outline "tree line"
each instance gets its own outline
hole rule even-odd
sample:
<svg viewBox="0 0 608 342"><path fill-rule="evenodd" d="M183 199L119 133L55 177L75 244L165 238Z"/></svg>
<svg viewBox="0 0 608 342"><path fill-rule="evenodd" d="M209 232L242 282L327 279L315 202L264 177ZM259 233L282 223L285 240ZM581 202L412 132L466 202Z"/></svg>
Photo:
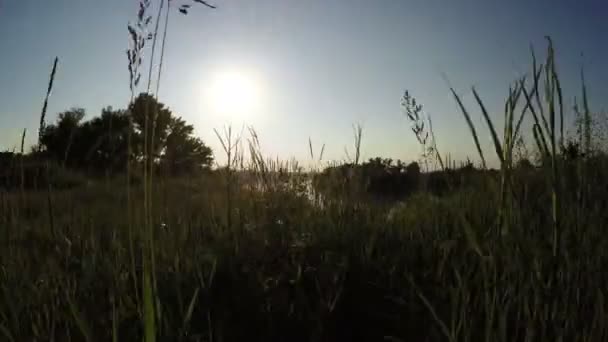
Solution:
<svg viewBox="0 0 608 342"><path fill-rule="evenodd" d="M214 160L212 150L199 138L194 135L194 127L149 94L142 93L125 109L116 110L111 107L104 108L100 115L85 121L85 109L75 108L59 113L56 123L45 126L40 136L40 142L37 154L54 161L67 168L85 171L89 173L119 173L125 171L128 159L141 164L147 160L159 171L174 176L200 171L209 168Z"/></svg>

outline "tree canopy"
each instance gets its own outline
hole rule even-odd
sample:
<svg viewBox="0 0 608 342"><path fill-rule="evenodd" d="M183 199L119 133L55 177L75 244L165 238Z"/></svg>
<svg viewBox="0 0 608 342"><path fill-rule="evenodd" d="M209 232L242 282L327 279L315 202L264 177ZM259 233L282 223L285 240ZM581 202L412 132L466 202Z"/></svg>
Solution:
<svg viewBox="0 0 608 342"><path fill-rule="evenodd" d="M111 107L104 108L100 115L85 121L86 111L81 108L73 108L59 114L56 123L46 126L42 133L41 144L45 155L67 167L102 173L107 172L119 172L124 170L128 159L138 162L147 160L157 168L174 175L192 172L210 167L213 160L212 150L199 138L194 135L194 127L178 116L151 95L143 93L125 110L116 110ZM129 133L131 137L131 150L128 143Z"/></svg>

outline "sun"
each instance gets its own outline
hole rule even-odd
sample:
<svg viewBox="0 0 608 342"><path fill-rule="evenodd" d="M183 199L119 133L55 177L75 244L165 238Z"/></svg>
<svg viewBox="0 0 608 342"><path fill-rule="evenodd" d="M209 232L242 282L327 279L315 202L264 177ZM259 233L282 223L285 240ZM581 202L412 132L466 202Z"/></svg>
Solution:
<svg viewBox="0 0 608 342"><path fill-rule="evenodd" d="M211 107L215 114L219 116L223 119L232 123L236 121L245 121L251 119L257 110L260 103L260 83L256 79L253 74L243 70L231 69L216 72L209 82L206 88L206 101Z"/></svg>

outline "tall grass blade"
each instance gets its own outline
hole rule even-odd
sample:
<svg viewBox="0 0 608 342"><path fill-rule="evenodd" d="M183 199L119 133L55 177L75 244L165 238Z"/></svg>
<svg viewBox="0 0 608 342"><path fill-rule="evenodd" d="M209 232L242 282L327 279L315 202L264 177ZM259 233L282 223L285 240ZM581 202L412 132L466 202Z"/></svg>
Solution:
<svg viewBox="0 0 608 342"><path fill-rule="evenodd" d="M480 244L476 234L471 225L466 218L461 212L459 215L464 231L467 242L470 248L482 258L486 257L483 252Z"/></svg>
<svg viewBox="0 0 608 342"><path fill-rule="evenodd" d="M503 150L501 146L502 145L499 139L491 119L487 111L485 106L482 101L475 88L473 86L472 91L474 96L477 102L481 109L483 116L485 119L491 134L495 148L498 159L499 158L501 165L504 163L504 155Z"/></svg>
<svg viewBox="0 0 608 342"><path fill-rule="evenodd" d="M416 293L425 306L428 310L435 321L438 325L441 331L446 337L450 342L455 342L456 340L454 336L453 337L451 333L444 321L440 318L432 304L430 302L418 287L415 283L411 276L408 275L407 278L409 282L414 289Z"/></svg>
<svg viewBox="0 0 608 342"><path fill-rule="evenodd" d="M589 157L591 150L591 114L588 101L586 83L585 78L584 71L585 70L581 69L582 96L583 103L584 125L584 146L585 154Z"/></svg>
<svg viewBox="0 0 608 342"><path fill-rule="evenodd" d="M194 309L195 306L197 301L200 288L198 287L197 287L191 299L186 312L185 311L182 327L182 332L186 332L191 320Z"/></svg>
<svg viewBox="0 0 608 342"><path fill-rule="evenodd" d="M546 67L546 85L545 89L547 94L546 98L549 108L550 130L549 132L551 140L551 169L552 173L551 182L553 234L553 256L556 257L558 253L559 243L559 194L558 173L555 124L555 100L556 86L555 79L557 78L555 74L555 59L553 45L551 38L547 36L548 44L548 53Z"/></svg>
<svg viewBox="0 0 608 342"><path fill-rule="evenodd" d="M561 84L558 74L556 70L555 63L553 63L552 72L553 81L557 92L557 97L559 109L559 119L560 131L559 145L562 149L565 143L564 140L564 123L563 96Z"/></svg>
<svg viewBox="0 0 608 342"><path fill-rule="evenodd" d="M547 144L542 135L542 131L539 125L538 124L534 124L533 129L533 134L538 148L544 158L548 157L550 154Z"/></svg>
<svg viewBox="0 0 608 342"><path fill-rule="evenodd" d="M531 102L532 100L530 95L524 87L523 92L526 99L526 106L530 111L533 117L534 121L533 131L535 139L538 140L537 144L544 157L549 157L549 151L547 142L539 121L538 115ZM538 89L535 89L535 93L538 94Z"/></svg>
<svg viewBox="0 0 608 342"><path fill-rule="evenodd" d="M441 168L441 170L445 171L446 169L444 162L441 156L437 147L436 140L432 123L431 116L427 114L427 119L429 127L429 131L431 136L432 142L431 141L432 146L435 156L439 163ZM450 184L449 181L448 184Z"/></svg>
<svg viewBox="0 0 608 342"><path fill-rule="evenodd" d="M317 160L322 161L325 149L325 144L323 144L320 151L319 158L319 159Z"/></svg>
<svg viewBox="0 0 608 342"><path fill-rule="evenodd" d="M161 46L161 54L159 63L159 67L155 93L158 97L161 82L161 78L164 62L165 49L167 38L168 29L170 16L169 16L171 9L171 0L167 0L167 6L165 18L165 25L163 30L163 34Z"/></svg>
<svg viewBox="0 0 608 342"><path fill-rule="evenodd" d="M313 150L312 143L311 139L309 137L309 151L311 159L314 160L314 154Z"/></svg>
<svg viewBox="0 0 608 342"><path fill-rule="evenodd" d="M363 127L359 124L353 126L354 134L354 145L355 153L354 164L357 165L359 164L361 153L362 132Z"/></svg>
<svg viewBox="0 0 608 342"><path fill-rule="evenodd" d="M487 164L482 151L477 133L473 123L468 112L462 102L460 97L452 87L450 89L460 108L465 118L469 128L472 134L477 150L481 159L482 165L484 169L487 169Z"/></svg>
<svg viewBox="0 0 608 342"><path fill-rule="evenodd" d="M521 92L524 96L526 101L523 107L519 118L515 126L515 129L513 133L513 137L511 141L511 145L509 146L509 150L513 151L515 141L516 141L518 136L521 129L522 124L526 115L525 115L532 105L529 100L529 96L526 90L525 85L525 78L520 81ZM540 76L540 72L534 75L534 82L537 82ZM532 89L529 93L534 96L536 89L532 85Z"/></svg>
<svg viewBox="0 0 608 342"><path fill-rule="evenodd" d="M82 316L82 315L77 308L75 304L68 294L67 300L71 314L75 321L77 326L85 340L85 341L90 342L94 341L92 336L90 327L89 326Z"/></svg>
<svg viewBox="0 0 608 342"><path fill-rule="evenodd" d="M22 196L25 196L25 170L24 163L25 155L24 150L25 140L27 129L24 128L21 138L20 153L20 187Z"/></svg>
<svg viewBox="0 0 608 342"><path fill-rule="evenodd" d="M41 113L40 120L39 129L38 150L41 151L42 145L42 140L44 132L45 126L45 120L48 104L49 99L52 91L55 77L59 60L58 57L55 57L52 69L50 75L49 81L45 98Z"/></svg>
<svg viewBox="0 0 608 342"><path fill-rule="evenodd" d="M540 98L539 83L540 77L534 79L534 87L535 91L533 95L536 102L536 105L538 109L540 118L543 122L544 126L548 135L549 131L549 127L545 117L544 110ZM542 64L538 65L533 47L531 47L531 50L533 62L533 74L536 76L537 72L541 75L544 68ZM536 117L537 122L539 117Z"/></svg>
<svg viewBox="0 0 608 342"><path fill-rule="evenodd" d="M22 133L20 147L20 152L23 156L24 152L25 141L27 129L25 128L24 128Z"/></svg>
<svg viewBox="0 0 608 342"><path fill-rule="evenodd" d="M144 336L144 342L154 342L156 339L156 325L155 318L154 299L152 283L152 278L150 274L149 266L144 266L143 277L143 293L142 298L143 302L144 322L143 320Z"/></svg>
<svg viewBox="0 0 608 342"><path fill-rule="evenodd" d="M152 45L150 59L150 63L148 73L148 80L146 90L147 93L150 93L151 84L152 80L152 74L154 63L158 33L159 29L159 25L161 20L161 16L163 8L164 8L165 0L161 0L160 3L155 23L155 27L153 33Z"/></svg>

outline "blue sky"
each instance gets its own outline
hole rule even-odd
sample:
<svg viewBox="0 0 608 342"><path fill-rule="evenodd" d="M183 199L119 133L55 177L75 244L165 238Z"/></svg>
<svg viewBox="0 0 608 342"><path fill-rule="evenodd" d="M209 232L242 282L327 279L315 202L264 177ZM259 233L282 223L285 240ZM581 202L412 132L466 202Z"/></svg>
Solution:
<svg viewBox="0 0 608 342"><path fill-rule="evenodd" d="M231 120L211 113L203 93L213 74L220 70L248 70L254 74L263 94L260 104L246 120L258 130L264 150L268 155L305 160L308 155L308 137L318 148L325 142L327 160L344 158L344 147L352 145L352 124L360 123L364 126L363 157L382 156L411 160L417 157L419 150L399 107L401 94L407 89L423 104L432 117L440 149L458 159L476 154L466 126L441 75L445 73L470 106L477 124L482 124L468 89L475 84L497 120L510 82L526 72L530 64L529 45L533 42L539 54L545 49L544 35L552 35L556 45L559 66L567 100L579 94L579 67L585 65L592 107L597 111L606 108L608 88L608 45L605 40L608 33L608 3L602 0L514 0L506 1L484 0L365 0L214 0L219 9L213 11L198 6L187 16L172 14L160 100L196 127L196 132L219 153L219 145L213 131ZM21 130L26 127L33 143L52 58L60 56L60 64L47 118L53 122L57 113L74 106L86 108L89 117L98 114L103 106L125 107L129 98L127 63L125 51L128 45L127 23L135 19L137 0L0 0L0 148L11 148L18 143ZM484 129L481 139L488 155L492 152L489 135Z"/></svg>

